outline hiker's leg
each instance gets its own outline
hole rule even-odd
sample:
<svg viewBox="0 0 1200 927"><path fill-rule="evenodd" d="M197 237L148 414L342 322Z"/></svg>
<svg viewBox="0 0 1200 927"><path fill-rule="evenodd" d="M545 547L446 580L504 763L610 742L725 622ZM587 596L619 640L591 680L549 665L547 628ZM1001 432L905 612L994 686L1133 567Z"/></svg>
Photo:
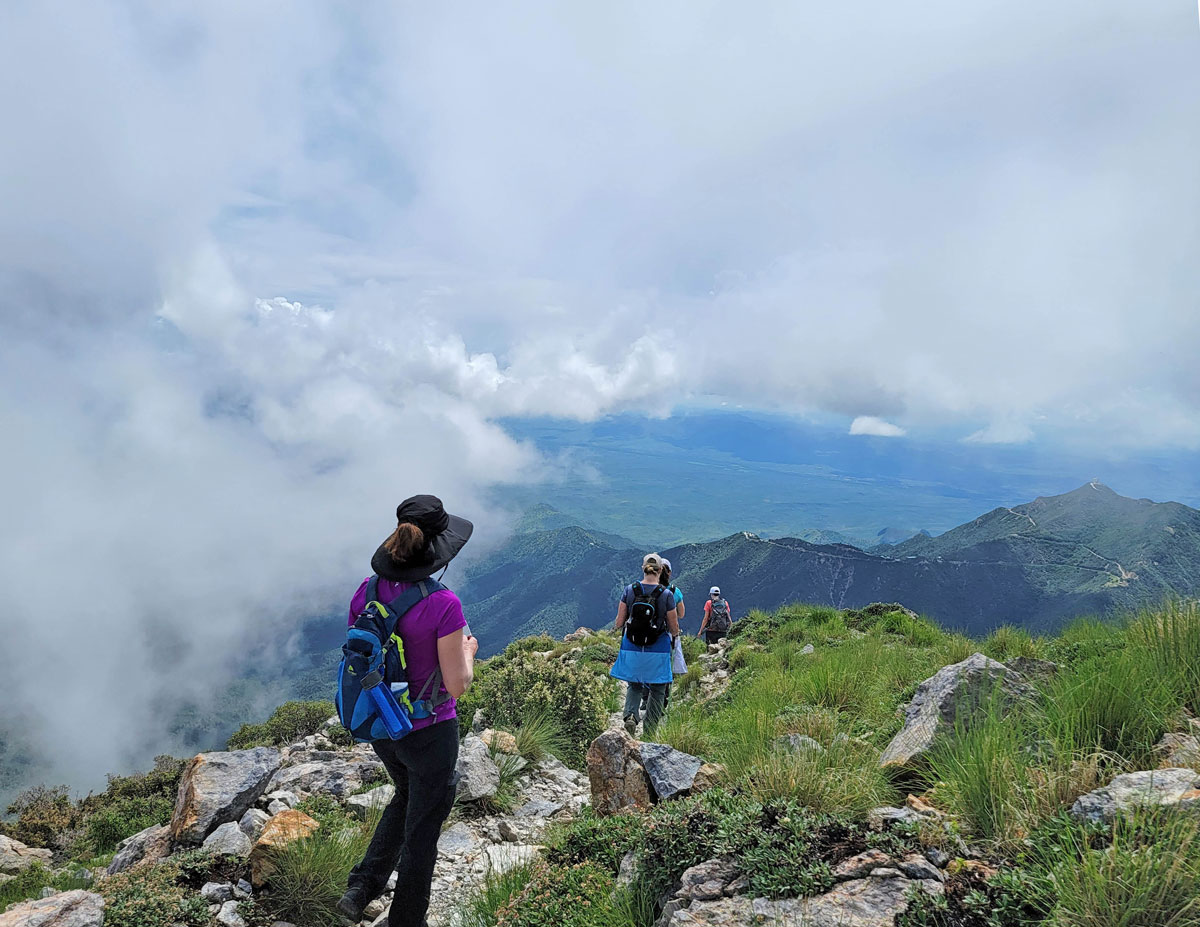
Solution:
<svg viewBox="0 0 1200 927"><path fill-rule="evenodd" d="M667 683L664 696L663 709L664 715L669 705L669 700L671 692L672 683Z"/></svg>
<svg viewBox="0 0 1200 927"><path fill-rule="evenodd" d="M658 683L649 685L649 705L645 719L644 730L647 735L652 734L658 726L665 709L665 697L669 683Z"/></svg>
<svg viewBox="0 0 1200 927"><path fill-rule="evenodd" d="M358 892L367 903L382 893L391 874L394 870L404 845L409 794L409 771L395 753L396 742L384 741L372 745L382 761L395 787L395 795L383 811L363 860L351 870L348 880L348 888Z"/></svg>
<svg viewBox="0 0 1200 927"><path fill-rule="evenodd" d="M456 786L455 769L458 753L458 723L452 718L413 733L398 742L409 770L409 799L404 850L397 872L397 882L388 920L389 927L419 927L423 924L429 903L431 882L437 855L437 842L441 827L453 806Z"/></svg>
<svg viewBox="0 0 1200 927"><path fill-rule="evenodd" d="M640 720L640 707L643 696L646 692L645 687L637 683L629 682L627 686L625 702L623 712L623 716L626 720L632 718L636 721Z"/></svg>

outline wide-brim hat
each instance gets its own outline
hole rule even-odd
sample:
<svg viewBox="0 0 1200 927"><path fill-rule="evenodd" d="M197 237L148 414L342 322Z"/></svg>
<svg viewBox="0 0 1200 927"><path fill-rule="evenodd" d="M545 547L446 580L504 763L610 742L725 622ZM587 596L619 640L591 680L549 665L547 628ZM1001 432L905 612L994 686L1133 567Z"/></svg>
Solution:
<svg viewBox="0 0 1200 927"><path fill-rule="evenodd" d="M430 576L442 569L461 551L473 532L473 523L465 518L447 513L438 497L430 495L419 495L408 498L398 506L396 512L397 521L411 523L420 528L428 541L424 549L403 560L397 560L382 543L373 556L371 563L372 570L384 579L400 582L417 582Z"/></svg>

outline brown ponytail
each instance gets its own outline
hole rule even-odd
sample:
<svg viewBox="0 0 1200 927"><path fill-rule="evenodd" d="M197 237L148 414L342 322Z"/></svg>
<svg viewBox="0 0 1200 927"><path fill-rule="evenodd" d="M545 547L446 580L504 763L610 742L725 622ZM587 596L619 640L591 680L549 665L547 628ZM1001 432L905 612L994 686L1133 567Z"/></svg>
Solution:
<svg viewBox="0 0 1200 927"><path fill-rule="evenodd" d="M425 546L425 537L420 528L411 523L401 521L393 533L384 543L384 547L391 556L400 561L406 560Z"/></svg>

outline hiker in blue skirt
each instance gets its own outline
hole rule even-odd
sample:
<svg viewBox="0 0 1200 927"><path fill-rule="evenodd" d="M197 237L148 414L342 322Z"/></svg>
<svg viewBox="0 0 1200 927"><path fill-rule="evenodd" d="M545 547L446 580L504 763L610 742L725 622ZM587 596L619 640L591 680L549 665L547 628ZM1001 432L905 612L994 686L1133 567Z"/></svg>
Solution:
<svg viewBox="0 0 1200 927"><path fill-rule="evenodd" d="M640 708L643 697L648 696L643 731L651 735L661 719L664 709L667 688L672 679L672 648L680 633L674 595L668 588L659 585L663 559L655 553L645 555L643 562L643 580L625 587L618 605L615 627L623 632L619 654L609 675L628 683L623 713L625 728L632 735L642 718Z"/></svg>

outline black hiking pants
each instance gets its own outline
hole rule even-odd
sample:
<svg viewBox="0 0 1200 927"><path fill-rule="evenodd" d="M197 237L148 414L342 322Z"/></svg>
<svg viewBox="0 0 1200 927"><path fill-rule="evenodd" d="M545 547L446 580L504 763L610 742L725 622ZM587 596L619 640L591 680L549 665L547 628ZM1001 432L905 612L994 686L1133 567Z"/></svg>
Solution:
<svg viewBox="0 0 1200 927"><path fill-rule="evenodd" d="M388 919L389 927L419 927L425 922L440 830L453 805L457 783L455 772L459 745L457 720L450 719L413 732L397 741L380 741L372 745L394 783L396 795L384 810L364 858L350 873L347 886L370 900L382 894L393 869L398 873L394 896Z"/></svg>
<svg viewBox="0 0 1200 927"><path fill-rule="evenodd" d="M728 631L715 631L710 629L706 629L705 632L706 643L710 645L718 643L723 638L727 635Z"/></svg>

